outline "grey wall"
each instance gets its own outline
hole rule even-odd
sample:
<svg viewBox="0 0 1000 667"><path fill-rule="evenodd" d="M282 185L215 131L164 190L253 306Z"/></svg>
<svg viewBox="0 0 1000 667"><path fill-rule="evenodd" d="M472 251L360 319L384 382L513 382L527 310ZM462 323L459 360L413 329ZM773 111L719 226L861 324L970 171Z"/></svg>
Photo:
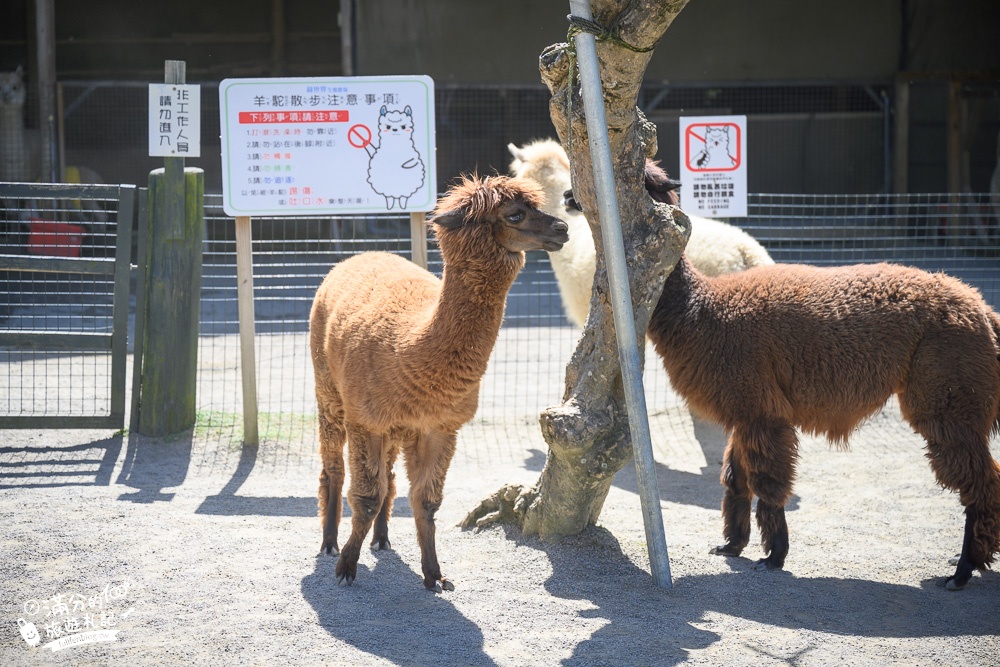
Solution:
<svg viewBox="0 0 1000 667"><path fill-rule="evenodd" d="M846 0L832 5L789 0L748 1L744 0L692 0L668 30L648 69L647 78L683 81L729 81L811 79L891 79L899 58L900 0ZM536 59L546 45L566 40L568 3L550 0L497 3L462 0L386 0L357 3L358 74L427 73L441 81L537 83L539 79Z"/></svg>

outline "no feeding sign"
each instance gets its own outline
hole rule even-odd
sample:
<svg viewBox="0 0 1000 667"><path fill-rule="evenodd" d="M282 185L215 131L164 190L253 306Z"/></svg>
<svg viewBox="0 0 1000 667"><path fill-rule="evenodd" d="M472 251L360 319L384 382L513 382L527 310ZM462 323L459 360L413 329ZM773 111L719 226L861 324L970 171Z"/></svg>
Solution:
<svg viewBox="0 0 1000 667"><path fill-rule="evenodd" d="M746 116L717 116L713 117L680 117L680 152L681 208L686 212L706 217L743 217L747 215L747 179Z"/></svg>
<svg viewBox="0 0 1000 667"><path fill-rule="evenodd" d="M230 216L289 216L432 211L437 199L433 79L426 76L371 77L227 79L220 84L220 107L224 211Z"/></svg>

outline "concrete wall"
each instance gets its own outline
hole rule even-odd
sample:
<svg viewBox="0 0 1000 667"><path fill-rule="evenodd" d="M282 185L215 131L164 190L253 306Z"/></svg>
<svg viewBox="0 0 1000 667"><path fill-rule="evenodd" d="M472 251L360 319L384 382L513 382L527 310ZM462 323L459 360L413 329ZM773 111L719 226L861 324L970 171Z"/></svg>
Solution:
<svg viewBox="0 0 1000 667"><path fill-rule="evenodd" d="M832 6L794 0L743 1L723 0L692 0L668 30L649 67L646 78L679 81L726 81L824 79L891 79L899 58L900 13L899 0L845 0ZM485 3L462 0L384 0L360 2L357 9L358 73L371 75L395 73L427 73L441 81L538 83L537 58L546 45L566 40L568 3L558 1Z"/></svg>

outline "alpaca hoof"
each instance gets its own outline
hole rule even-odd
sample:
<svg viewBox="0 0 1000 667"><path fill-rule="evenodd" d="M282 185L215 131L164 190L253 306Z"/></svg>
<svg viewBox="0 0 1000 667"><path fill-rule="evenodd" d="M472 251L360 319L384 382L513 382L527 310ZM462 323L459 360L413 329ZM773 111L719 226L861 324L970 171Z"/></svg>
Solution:
<svg viewBox="0 0 1000 667"><path fill-rule="evenodd" d="M385 537L374 537L371 543L371 548L377 551L386 550L391 548L390 542L387 536Z"/></svg>
<svg viewBox="0 0 1000 667"><path fill-rule="evenodd" d="M356 579L356 564L352 565L347 564L342 555L336 564L335 573L338 584L343 584L350 587Z"/></svg>
<svg viewBox="0 0 1000 667"><path fill-rule="evenodd" d="M321 546L320 554L326 553L328 555L339 556L339 549L336 544L333 540L324 539L324 540Z"/></svg>
<svg viewBox="0 0 1000 667"><path fill-rule="evenodd" d="M729 557L735 557L740 555L742 551L742 548L737 548L728 544L724 544L712 548L709 553L713 555L717 555Z"/></svg>
<svg viewBox="0 0 1000 667"><path fill-rule="evenodd" d="M429 590L436 593L440 593L443 591L454 591L455 589L454 584L449 580L442 577L441 579L430 582L425 580L425 587Z"/></svg>
<svg viewBox="0 0 1000 667"><path fill-rule="evenodd" d="M966 586L964 583L958 584L955 578L949 578L946 583L945 588L949 591L957 591L962 589Z"/></svg>
<svg viewBox="0 0 1000 667"><path fill-rule="evenodd" d="M961 555L960 554L953 557L948 560L948 564L952 566L957 566L960 560Z"/></svg>
<svg viewBox="0 0 1000 667"><path fill-rule="evenodd" d="M753 568L755 571L778 570L783 569L783 563L777 563L771 562L767 557L754 562Z"/></svg>

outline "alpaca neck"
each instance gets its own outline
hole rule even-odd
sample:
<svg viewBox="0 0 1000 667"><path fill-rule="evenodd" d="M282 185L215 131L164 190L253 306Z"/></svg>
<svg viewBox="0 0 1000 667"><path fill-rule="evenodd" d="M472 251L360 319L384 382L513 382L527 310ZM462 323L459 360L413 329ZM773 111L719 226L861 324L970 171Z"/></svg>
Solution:
<svg viewBox="0 0 1000 667"><path fill-rule="evenodd" d="M23 117L23 106L16 104L0 104L0 164L0 181L24 181L31 180L31 168L29 162L29 154Z"/></svg>
<svg viewBox="0 0 1000 667"><path fill-rule="evenodd" d="M441 376L443 367L450 376L448 388L456 393L469 384L476 383L484 374L502 322L507 294L524 261L523 255L513 255L501 262L483 263L456 261L446 263L439 297L418 335L414 358L418 363L425 362L430 373L437 377Z"/></svg>
<svg viewBox="0 0 1000 667"><path fill-rule="evenodd" d="M708 278L702 274L689 262L686 255L682 255L672 272L668 275L659 301L651 319L650 327L670 336L684 326L690 324L695 315L695 311L700 311L699 304L703 304L708 297Z"/></svg>

